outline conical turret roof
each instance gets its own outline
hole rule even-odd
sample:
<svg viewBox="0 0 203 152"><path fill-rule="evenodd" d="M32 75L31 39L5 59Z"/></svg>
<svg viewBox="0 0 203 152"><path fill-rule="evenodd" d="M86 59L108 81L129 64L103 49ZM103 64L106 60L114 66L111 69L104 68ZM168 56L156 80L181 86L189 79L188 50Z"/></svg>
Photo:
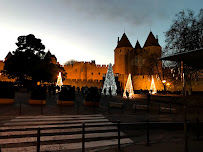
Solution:
<svg viewBox="0 0 203 152"><path fill-rule="evenodd" d="M160 46L157 39L156 39L151 31L150 32L144 45L144 47L153 46Z"/></svg>
<svg viewBox="0 0 203 152"><path fill-rule="evenodd" d="M11 52L8 52L8 53L5 58L8 59L12 56Z"/></svg>
<svg viewBox="0 0 203 152"><path fill-rule="evenodd" d="M122 37L120 41L119 40L117 47L115 48L128 47L132 47L131 43L130 42L125 33L122 35Z"/></svg>
<svg viewBox="0 0 203 152"><path fill-rule="evenodd" d="M139 41L137 40L135 47L135 49L141 49L141 47Z"/></svg>

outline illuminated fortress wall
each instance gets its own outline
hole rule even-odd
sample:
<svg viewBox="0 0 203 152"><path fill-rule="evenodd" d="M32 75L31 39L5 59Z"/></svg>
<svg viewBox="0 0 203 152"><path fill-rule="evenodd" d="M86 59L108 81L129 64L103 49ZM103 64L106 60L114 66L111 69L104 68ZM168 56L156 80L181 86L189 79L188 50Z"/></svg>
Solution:
<svg viewBox="0 0 203 152"><path fill-rule="evenodd" d="M151 75L153 75L157 91L158 90L164 90L164 87L161 81L158 77L158 75L162 75L162 62L157 58L161 58L161 47L158 42L158 36L154 37L153 32L152 34L151 30L148 36L143 47L140 46L138 39L134 47L133 47L125 33L122 35L121 39L118 38L117 46L114 51L114 60L113 71L120 84L120 88L124 89L126 82L127 82L128 74L132 74L132 81L134 90L149 90L151 83ZM64 85L71 85L77 87L84 87L84 86L101 88L103 85L103 78L107 72L108 65L97 65L94 60L90 62L76 62L72 65L65 65L63 66L67 74L67 76L63 82ZM203 91L203 79L199 80L201 81L196 82L192 82L192 87L193 91ZM170 86L166 86L167 90L172 91L177 91L182 89L181 85L175 85L171 84ZM57 63L57 58L48 51L46 55L51 58L51 63ZM14 81L13 79L9 79L1 74L0 75L0 81ZM3 70L4 62L0 60L0 70ZM9 52L5 59L12 55L10 52Z"/></svg>

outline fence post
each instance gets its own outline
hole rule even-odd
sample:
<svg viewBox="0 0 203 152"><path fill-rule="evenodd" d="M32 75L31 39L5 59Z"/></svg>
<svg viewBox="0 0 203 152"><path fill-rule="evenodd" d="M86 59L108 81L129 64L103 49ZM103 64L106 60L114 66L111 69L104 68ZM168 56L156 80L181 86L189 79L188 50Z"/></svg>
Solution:
<svg viewBox="0 0 203 152"><path fill-rule="evenodd" d="M120 120L118 120L118 148L120 151Z"/></svg>
<svg viewBox="0 0 203 152"><path fill-rule="evenodd" d="M147 146L151 145L149 143L149 120L147 118L146 122L147 128Z"/></svg>
<svg viewBox="0 0 203 152"><path fill-rule="evenodd" d="M82 152L85 152L85 123L83 121L82 126Z"/></svg>
<svg viewBox="0 0 203 152"><path fill-rule="evenodd" d="M38 128L37 131L37 152L40 152L40 128Z"/></svg>
<svg viewBox="0 0 203 152"><path fill-rule="evenodd" d="M187 126L187 106L185 103L184 108L184 152L188 152L188 139Z"/></svg>
<svg viewBox="0 0 203 152"><path fill-rule="evenodd" d="M197 116L196 121L196 125L197 137L198 142L200 137L200 132L199 128L200 128L199 124L199 120Z"/></svg>

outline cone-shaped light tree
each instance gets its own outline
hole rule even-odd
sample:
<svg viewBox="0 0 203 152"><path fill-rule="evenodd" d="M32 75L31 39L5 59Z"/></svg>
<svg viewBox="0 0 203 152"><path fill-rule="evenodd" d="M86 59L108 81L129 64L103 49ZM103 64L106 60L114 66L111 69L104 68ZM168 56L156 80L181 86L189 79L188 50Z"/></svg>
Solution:
<svg viewBox="0 0 203 152"><path fill-rule="evenodd" d="M129 94L129 98L133 98L131 97L135 94L134 93L132 84L131 75L130 73L127 80L126 86L124 90L123 97L127 98L126 93L127 91Z"/></svg>
<svg viewBox="0 0 203 152"><path fill-rule="evenodd" d="M112 95L116 95L117 86L116 85L115 78L112 67L111 62L108 67L107 73L106 76L103 87L102 92L102 93L108 95L110 94L109 91L111 87L111 93Z"/></svg>
<svg viewBox="0 0 203 152"><path fill-rule="evenodd" d="M157 92L154 80L153 76L152 74L152 79L149 93L152 94L156 94Z"/></svg>
<svg viewBox="0 0 203 152"><path fill-rule="evenodd" d="M57 87L58 85L61 89L61 87L63 84L61 74L61 72L59 72L59 74L56 85Z"/></svg>

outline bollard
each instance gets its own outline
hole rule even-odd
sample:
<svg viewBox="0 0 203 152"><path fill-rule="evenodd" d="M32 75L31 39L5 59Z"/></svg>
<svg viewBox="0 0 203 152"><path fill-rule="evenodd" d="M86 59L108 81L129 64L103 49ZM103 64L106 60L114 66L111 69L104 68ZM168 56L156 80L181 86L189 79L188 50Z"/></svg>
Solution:
<svg viewBox="0 0 203 152"><path fill-rule="evenodd" d="M85 152L85 123L83 121L82 126L82 152Z"/></svg>
<svg viewBox="0 0 203 152"><path fill-rule="evenodd" d="M199 142L200 134L200 133L199 120L197 116L196 121L196 129L197 133L196 131L197 135L197 139Z"/></svg>
<svg viewBox="0 0 203 152"><path fill-rule="evenodd" d="M151 145L149 143L149 122L148 118L146 122L147 128L147 146Z"/></svg>
<svg viewBox="0 0 203 152"><path fill-rule="evenodd" d="M109 102L109 115L110 113L110 100Z"/></svg>
<svg viewBox="0 0 203 152"><path fill-rule="evenodd" d="M43 100L41 100L41 116L43 113Z"/></svg>
<svg viewBox="0 0 203 152"><path fill-rule="evenodd" d="M37 133L37 152L40 152L40 128L38 128Z"/></svg>
<svg viewBox="0 0 203 152"><path fill-rule="evenodd" d="M79 114L79 100L77 100L77 114Z"/></svg>
<svg viewBox="0 0 203 152"><path fill-rule="evenodd" d="M93 103L93 107L94 113L95 115L95 100Z"/></svg>
<svg viewBox="0 0 203 152"><path fill-rule="evenodd" d="M20 108L19 115L21 115L22 114L21 109L21 99L20 102Z"/></svg>
<svg viewBox="0 0 203 152"><path fill-rule="evenodd" d="M136 103L134 103L133 106L134 111L136 114Z"/></svg>
<svg viewBox="0 0 203 152"><path fill-rule="evenodd" d="M118 148L120 151L120 120L118 120Z"/></svg>
<svg viewBox="0 0 203 152"><path fill-rule="evenodd" d="M147 112L149 115L149 103L147 106Z"/></svg>
<svg viewBox="0 0 203 152"><path fill-rule="evenodd" d="M60 115L62 112L62 101L60 101Z"/></svg>

